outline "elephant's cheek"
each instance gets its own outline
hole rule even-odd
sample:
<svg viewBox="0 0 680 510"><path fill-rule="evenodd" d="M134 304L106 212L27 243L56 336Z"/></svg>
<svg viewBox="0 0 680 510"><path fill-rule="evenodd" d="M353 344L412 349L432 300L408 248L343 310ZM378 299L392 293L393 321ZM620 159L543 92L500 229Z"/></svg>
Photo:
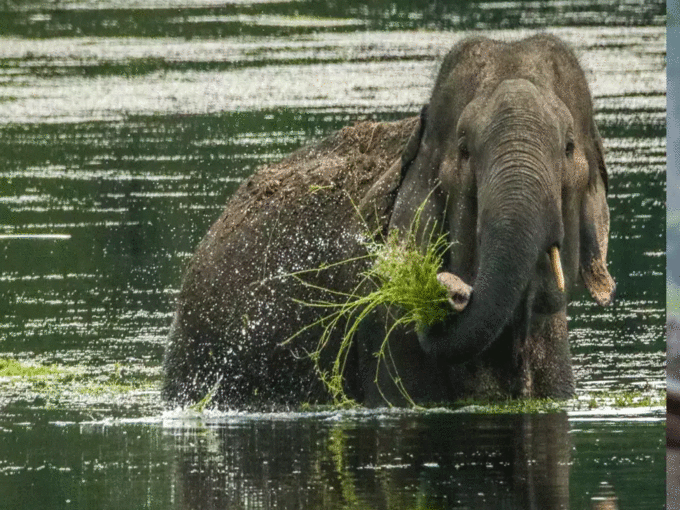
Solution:
<svg viewBox="0 0 680 510"><path fill-rule="evenodd" d="M442 159L439 169L438 177L442 185L442 189L449 190L453 190L460 189L463 184L462 177L468 173L460 170L459 169L459 164L458 159L448 154Z"/></svg>

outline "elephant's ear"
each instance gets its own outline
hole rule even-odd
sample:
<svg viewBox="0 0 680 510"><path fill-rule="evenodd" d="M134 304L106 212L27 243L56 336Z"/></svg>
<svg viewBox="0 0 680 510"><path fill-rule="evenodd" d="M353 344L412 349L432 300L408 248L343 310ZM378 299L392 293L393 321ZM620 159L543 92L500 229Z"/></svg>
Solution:
<svg viewBox="0 0 680 510"><path fill-rule="evenodd" d="M613 302L616 285L608 271L606 263L609 233L609 211L606 199L606 194L608 185L606 167L604 163L603 150L601 139L593 122L592 133L592 143L586 149L586 157L589 167L590 181L582 204L581 215L580 272L583 280L593 299L602 306L607 306Z"/></svg>
<svg viewBox="0 0 680 510"><path fill-rule="evenodd" d="M383 211L389 211L394 206L398 192L401 188L406 172L418 153L425 125L427 105L421 111L418 121L414 126L400 157L389 168L374 184L359 202L359 210L363 218L373 227L381 229L385 226L384 222Z"/></svg>
<svg viewBox="0 0 680 510"><path fill-rule="evenodd" d="M413 161L417 156L420 146L426 123L427 111L427 104L421 110L418 123L415 127L402 153L401 160L401 181L403 181L407 171Z"/></svg>
<svg viewBox="0 0 680 510"><path fill-rule="evenodd" d="M443 210L437 188L438 179L437 172L440 165L435 160L437 156L435 151L427 147L426 138L427 114L427 105L421 110L420 121L413 131L402 154L401 179L389 224L389 230L397 229L403 233L409 232L414 226L417 230L417 239L422 246L428 242L426 231L433 226L432 221L442 222ZM416 220L420 220L419 225L414 225Z"/></svg>
<svg viewBox="0 0 680 510"><path fill-rule="evenodd" d="M591 143L588 148L587 146L586 155L590 171L590 181L592 185L596 180L597 176L599 176L604 185L605 194L608 190L608 176L606 166L604 160L604 150L602 140L597 127L593 119L591 122Z"/></svg>

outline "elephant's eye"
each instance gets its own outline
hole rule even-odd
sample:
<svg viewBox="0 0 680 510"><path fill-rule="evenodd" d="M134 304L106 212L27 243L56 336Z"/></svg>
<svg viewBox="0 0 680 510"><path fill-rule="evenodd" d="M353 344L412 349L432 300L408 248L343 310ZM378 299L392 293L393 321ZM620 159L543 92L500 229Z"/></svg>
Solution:
<svg viewBox="0 0 680 510"><path fill-rule="evenodd" d="M566 145L565 153L568 158L570 158L573 156L574 150L574 144L572 141L568 141Z"/></svg>
<svg viewBox="0 0 680 510"><path fill-rule="evenodd" d="M465 160L469 159L470 155L466 144L463 140L461 140L458 145L459 155L461 159L461 160Z"/></svg>

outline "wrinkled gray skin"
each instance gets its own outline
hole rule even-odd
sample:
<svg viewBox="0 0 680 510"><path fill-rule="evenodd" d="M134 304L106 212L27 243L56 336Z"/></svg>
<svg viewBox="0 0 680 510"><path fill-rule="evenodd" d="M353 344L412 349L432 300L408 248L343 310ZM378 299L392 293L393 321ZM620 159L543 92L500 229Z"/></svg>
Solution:
<svg viewBox="0 0 680 510"><path fill-rule="evenodd" d="M473 287L470 303L461 314L451 313L448 320L419 332L419 343L425 353L437 360L451 388L484 387L491 393L544 397L568 397L574 391L566 323L567 295L559 290L547 255L551 247L558 246L568 290L584 283L598 304L610 305L616 287L606 268L609 217L606 199L607 178L601 140L593 120L592 103L585 77L574 56L557 38L541 35L511 44L480 38L467 39L454 47L444 60L430 100L421 117L421 128L404 152L403 178L390 222L390 229L407 229L419 204L426 200L426 216L440 221L452 244L445 269Z"/></svg>
<svg viewBox="0 0 680 510"><path fill-rule="evenodd" d="M425 202L424 218L446 232L452 244L439 278L444 282L460 279L472 289L466 306L453 307L446 321L422 330L396 329L390 338L391 365L381 364L376 380L377 352L392 318L382 309L361 324L344 374L348 394L367 405L406 403L389 374L396 375L415 402L454 401L461 398L569 397L574 391L566 318L568 292L584 284L601 306L612 302L615 286L606 268L609 216L606 200L607 179L601 139L593 120L592 102L584 74L571 51L555 38L541 35L510 44L480 38L465 39L454 47L443 62L430 99L401 155L401 165L384 164L391 152L383 150L369 166L381 175L353 176L358 166L352 159L327 190L288 200L290 187L273 172L264 194L272 193L271 203L251 201L245 184L203 240L185 276L166 354L164 397L173 402L195 401L215 387L217 401L234 408L279 404L288 405L328 399L304 353L314 350L319 331L311 330L284 347L280 342L317 318L319 313L291 300L320 298L296 282L271 276L361 254L361 228L352 204L360 204L382 230L407 231L417 208ZM352 291L365 264L358 263L309 277L313 283L345 292ZM303 180L327 163L313 163L318 154L337 155L352 142L339 141L328 154L318 148L308 151L293 173ZM558 246L567 290L559 290L547 255L552 246ZM366 145L397 143L376 127ZM337 335L330 340L321 361L328 368L339 341ZM375 178L368 192L361 183Z"/></svg>

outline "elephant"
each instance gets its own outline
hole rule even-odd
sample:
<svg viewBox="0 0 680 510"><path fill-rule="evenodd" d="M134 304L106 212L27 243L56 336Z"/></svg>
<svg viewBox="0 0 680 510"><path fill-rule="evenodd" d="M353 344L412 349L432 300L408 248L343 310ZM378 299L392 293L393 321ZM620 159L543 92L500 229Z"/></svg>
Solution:
<svg viewBox="0 0 680 510"><path fill-rule="evenodd" d="M328 369L339 349L339 333L330 338L315 365L308 358L319 337L319 328L304 328L319 319L320 310L304 304L356 291L366 265L366 229L386 235L413 236L424 250L433 227L449 241L437 279L449 292L451 307L443 320L429 326L395 327L389 338L389 360L375 356L395 320L393 309L376 309L358 326L341 380L346 394L368 406L453 402L465 399L569 397L575 392L566 316L568 296L584 284L595 301L605 307L613 302L616 285L607 268L609 213L606 199L608 184L602 140L594 121L592 101L586 78L573 52L555 36L540 34L514 42L502 42L483 37L468 37L455 44L443 60L430 97L419 116L394 123L366 123L347 128L317 145L302 149L283 162L260 171L242 185L199 246L184 277L166 351L163 395L172 402L196 401L211 391L216 401L229 407L289 406L329 400L328 390L320 383L317 371ZM306 285L290 274L305 270ZM417 215L426 219L409 235ZM292 342L283 341L302 330Z"/></svg>

